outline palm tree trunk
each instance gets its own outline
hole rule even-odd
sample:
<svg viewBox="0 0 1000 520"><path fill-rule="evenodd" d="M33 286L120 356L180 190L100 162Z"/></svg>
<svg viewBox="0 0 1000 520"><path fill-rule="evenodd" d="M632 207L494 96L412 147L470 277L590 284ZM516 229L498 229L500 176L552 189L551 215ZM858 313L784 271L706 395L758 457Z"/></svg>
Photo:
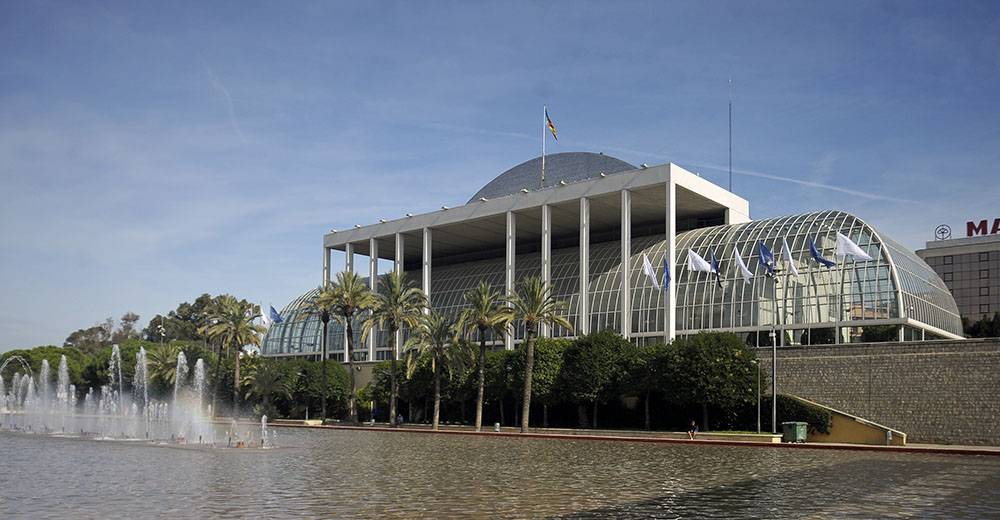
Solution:
<svg viewBox="0 0 1000 520"><path fill-rule="evenodd" d="M397 371L396 348L396 335L398 328L394 322L390 322L390 335L389 339L390 351L390 392L389 415L389 423L391 427L397 426L397 410L398 390Z"/></svg>
<svg viewBox="0 0 1000 520"><path fill-rule="evenodd" d="M646 431L651 429L650 408L650 393L648 390L645 395L644 404L644 409L645 419L644 423Z"/></svg>
<svg viewBox="0 0 1000 520"><path fill-rule="evenodd" d="M350 316L345 316L346 330L347 337L346 346L346 351L350 373L351 391L349 398L349 415L354 424L359 424L356 402L357 390L356 378L353 360L353 328Z"/></svg>
<svg viewBox="0 0 1000 520"><path fill-rule="evenodd" d="M239 417L239 391L240 369L240 359L239 350L238 348L234 350L235 361L233 395L233 418L235 422Z"/></svg>
<svg viewBox="0 0 1000 520"><path fill-rule="evenodd" d="M534 359L534 348L535 324L529 324L526 329L526 359L524 379L524 387L522 401L521 424L521 432L527 434L530 422L530 410L531 390Z"/></svg>
<svg viewBox="0 0 1000 520"><path fill-rule="evenodd" d="M483 410L484 391L485 379L485 366L486 344L484 331L482 327L479 330L480 346L478 362L478 385L476 409L475 428L477 432L481 431Z"/></svg>
<svg viewBox="0 0 1000 520"><path fill-rule="evenodd" d="M440 378L441 362L439 359L435 361L434 376L434 397L433 420L433 430L439 430L440 405L441 394L440 391Z"/></svg>

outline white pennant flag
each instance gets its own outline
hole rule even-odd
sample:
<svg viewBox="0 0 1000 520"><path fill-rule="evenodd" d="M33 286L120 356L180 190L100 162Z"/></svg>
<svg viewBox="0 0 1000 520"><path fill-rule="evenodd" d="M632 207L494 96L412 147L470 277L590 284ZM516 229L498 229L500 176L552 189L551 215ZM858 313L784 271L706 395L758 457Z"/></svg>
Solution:
<svg viewBox="0 0 1000 520"><path fill-rule="evenodd" d="M687 264L688 270L693 271L710 272L708 273L714 272L712 266L703 258L696 253L690 248L687 259Z"/></svg>
<svg viewBox="0 0 1000 520"><path fill-rule="evenodd" d="M839 232L838 231L836 239L836 255L850 257L856 261L870 261L874 259L849 238L845 235Z"/></svg>
<svg viewBox="0 0 1000 520"><path fill-rule="evenodd" d="M753 278L753 273L749 270L741 256L738 248L734 248L734 259L738 268L744 279L746 283L750 283L751 278Z"/></svg>
<svg viewBox="0 0 1000 520"><path fill-rule="evenodd" d="M783 262L787 263L789 269L792 274L797 276L799 273L797 269L793 260L791 251L786 239L783 238L782 253Z"/></svg>
<svg viewBox="0 0 1000 520"><path fill-rule="evenodd" d="M263 312L263 308L261 305L261 310L262 308L260 319L261 317L262 324L265 328L269 328L271 324L268 315L267 317L267 313Z"/></svg>
<svg viewBox="0 0 1000 520"><path fill-rule="evenodd" d="M654 269L647 255L644 252L643 257L643 270L645 274L649 279L654 287L658 288L658 284L656 274Z"/></svg>

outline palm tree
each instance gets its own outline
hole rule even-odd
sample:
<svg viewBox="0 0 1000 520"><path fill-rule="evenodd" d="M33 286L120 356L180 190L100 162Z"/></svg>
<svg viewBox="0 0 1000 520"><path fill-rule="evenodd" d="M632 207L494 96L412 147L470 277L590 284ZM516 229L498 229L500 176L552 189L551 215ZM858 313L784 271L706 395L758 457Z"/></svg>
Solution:
<svg viewBox="0 0 1000 520"><path fill-rule="evenodd" d="M478 332L478 338L480 346L478 356L478 384L475 425L476 431L481 431L485 381L486 339L486 332L491 330L496 334L500 334L514 318L513 310L508 306L500 293L493 290L487 282L481 281L477 288L467 292L464 297L467 308L460 313L458 320L458 327L470 335L473 330Z"/></svg>
<svg viewBox="0 0 1000 520"><path fill-rule="evenodd" d="M178 354L182 351L179 345L167 343L153 346L148 353L147 357L148 365L149 380L154 382L161 390L174 386L176 374L176 366Z"/></svg>
<svg viewBox="0 0 1000 520"><path fill-rule="evenodd" d="M552 296L550 288L543 284L538 277L529 277L520 284L514 294L510 296L510 303L513 307L515 316L525 324L525 339L526 359L524 375L524 385L522 402L521 433L527 433L530 423L529 419L530 409L532 376L534 367L534 345L539 325L559 326L572 330L572 325L563 314L566 308L565 302L559 301Z"/></svg>
<svg viewBox="0 0 1000 520"><path fill-rule="evenodd" d="M396 333L403 327L411 329L416 327L424 310L427 306L427 299L423 291L407 282L405 273L393 271L384 275L380 281L381 291L375 295L375 302L370 316L363 324L363 340L376 329L388 329L388 341L390 349L390 389L389 420L390 426L396 426L398 392Z"/></svg>
<svg viewBox="0 0 1000 520"><path fill-rule="evenodd" d="M230 295L222 295L217 298L216 303L210 311L211 319L211 324L204 327L202 331L210 340L218 341L221 347L233 351L235 360L233 396L233 418L237 420L239 412L240 360L240 351L243 346L250 345L260 346L262 335L267 331L264 327L253 322L260 316L260 310L258 306L243 300L238 300Z"/></svg>
<svg viewBox="0 0 1000 520"><path fill-rule="evenodd" d="M331 289L328 293L322 293L317 299L316 304L323 308L328 308L344 321L346 333L346 346L345 353L349 366L351 386L351 393L349 399L349 413L354 423L359 423L356 404L357 396L357 390L356 377L353 360L354 343L353 328L353 320L358 314L371 309L375 304L375 296L355 272L345 271L337 274L336 280Z"/></svg>
<svg viewBox="0 0 1000 520"><path fill-rule="evenodd" d="M247 390L244 398L259 397L262 401L262 407L265 411L270 409L270 401L273 396L290 398L293 391L293 385L282 365L275 361L264 359L257 363L248 373L242 383Z"/></svg>
<svg viewBox="0 0 1000 520"><path fill-rule="evenodd" d="M333 292L333 286L328 281L318 289L317 297L308 304L308 313L300 313L298 319L305 319L314 314L318 314L322 323L321 348L321 365L322 383L321 406L321 420L326 421L327 413L328 373L327 367L328 359L328 326L333 310L333 303L335 300L335 296Z"/></svg>
<svg viewBox="0 0 1000 520"><path fill-rule="evenodd" d="M462 369L468 362L470 357L467 343L461 340L452 322L447 316L433 310L428 314L422 314L416 327L412 329L410 337L406 344L407 378L411 377L419 365L423 362L430 361L434 382L434 396L433 429L438 431L439 427L441 393L440 388L441 374L445 369L451 373Z"/></svg>

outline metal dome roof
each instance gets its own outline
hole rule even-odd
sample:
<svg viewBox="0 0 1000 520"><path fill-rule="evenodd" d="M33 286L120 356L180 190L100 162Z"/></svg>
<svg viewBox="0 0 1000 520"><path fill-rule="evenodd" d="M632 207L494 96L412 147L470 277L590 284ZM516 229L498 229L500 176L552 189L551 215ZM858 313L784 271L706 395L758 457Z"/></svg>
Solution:
<svg viewBox="0 0 1000 520"><path fill-rule="evenodd" d="M632 165L619 159L599 153L583 152L565 152L545 156L546 176L544 187L556 185L561 181L574 182L596 177L602 173L610 174L637 169ZM541 156L520 164L506 171L495 178L478 191L468 202L472 202L481 198L497 198L515 193L524 188L533 190L539 188L541 171Z"/></svg>

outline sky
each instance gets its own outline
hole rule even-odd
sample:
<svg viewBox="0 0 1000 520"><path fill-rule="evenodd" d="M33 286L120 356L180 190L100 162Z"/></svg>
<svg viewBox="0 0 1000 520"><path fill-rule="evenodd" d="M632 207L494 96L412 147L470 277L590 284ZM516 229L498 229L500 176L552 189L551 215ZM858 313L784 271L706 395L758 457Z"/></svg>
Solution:
<svg viewBox="0 0 1000 520"><path fill-rule="evenodd" d="M823 209L849 210L914 250L922 247L938 224L948 223L961 234L966 220L1000 217L1000 2L353 2L0 2L0 345L0 349L62 343L70 332L131 311L147 320L203 293L229 293L278 308L321 282L322 235L329 230L461 204L500 172L540 154L541 106L547 104L561 136L547 151L600 151L635 164L674 162L724 186L728 183L728 102L732 98L734 191L750 201L753 219Z"/></svg>

